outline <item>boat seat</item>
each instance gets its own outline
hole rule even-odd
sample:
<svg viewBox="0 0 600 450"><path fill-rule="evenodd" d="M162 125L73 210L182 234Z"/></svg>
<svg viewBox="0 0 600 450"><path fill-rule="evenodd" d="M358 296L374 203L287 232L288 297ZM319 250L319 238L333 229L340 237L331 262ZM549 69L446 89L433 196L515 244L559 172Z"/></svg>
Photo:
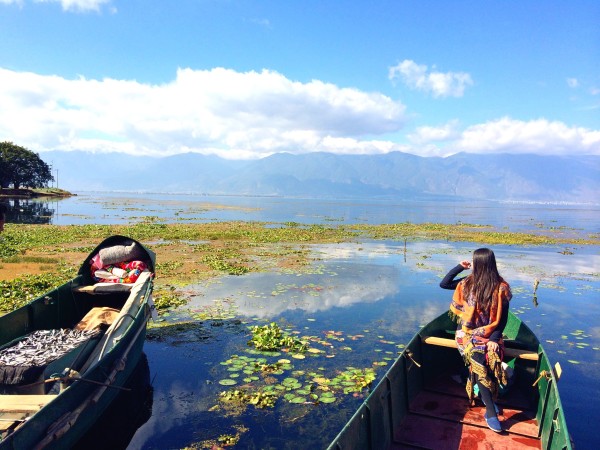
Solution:
<svg viewBox="0 0 600 450"><path fill-rule="evenodd" d="M58 395L28 395L17 394L13 395L0 395L0 436L5 436L13 431L30 417L54 399Z"/></svg>
<svg viewBox="0 0 600 450"><path fill-rule="evenodd" d="M522 359L535 361L539 359L539 355L535 352L528 350L519 349L507 347L505 345L505 356L512 358L518 358ZM452 348L457 348L456 340L452 339L444 338L433 336L422 336L422 342L429 345L433 345Z"/></svg>
<svg viewBox="0 0 600 450"><path fill-rule="evenodd" d="M130 292L134 284L132 283L95 283L97 284L74 287L72 291L76 292L92 294L109 294L117 292Z"/></svg>
<svg viewBox="0 0 600 450"><path fill-rule="evenodd" d="M0 413L27 413L27 412L31 413L39 411L43 407L54 399L57 395L53 394L39 395L28 395L14 394L12 395L0 395Z"/></svg>

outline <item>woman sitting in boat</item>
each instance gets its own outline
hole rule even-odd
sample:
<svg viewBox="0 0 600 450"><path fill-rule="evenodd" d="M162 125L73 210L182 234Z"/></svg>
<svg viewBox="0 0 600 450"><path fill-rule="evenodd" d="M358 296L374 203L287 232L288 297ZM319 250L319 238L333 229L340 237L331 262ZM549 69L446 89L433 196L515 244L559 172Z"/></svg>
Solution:
<svg viewBox="0 0 600 450"><path fill-rule="evenodd" d="M507 381L502 365L504 350L502 335L508 316L509 302L512 296L509 284L499 275L493 250L482 248L473 252L472 273L466 277L457 279L457 275L471 267L470 261L463 261L449 272L439 285L444 289L454 289L453 299L450 305L450 311L459 321L460 326L456 333L456 341L460 352L469 368L470 375L466 387L471 405L474 399L474 386L477 385L482 400L486 407L484 417L489 428L500 433L502 428L498 418L498 410L494 402L497 397L500 384L506 385Z"/></svg>

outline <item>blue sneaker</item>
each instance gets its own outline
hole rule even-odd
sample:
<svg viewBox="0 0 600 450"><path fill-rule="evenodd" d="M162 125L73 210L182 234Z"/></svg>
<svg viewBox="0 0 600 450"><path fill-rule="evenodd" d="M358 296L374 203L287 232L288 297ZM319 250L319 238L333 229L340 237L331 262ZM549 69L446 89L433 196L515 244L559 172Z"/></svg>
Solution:
<svg viewBox="0 0 600 450"><path fill-rule="evenodd" d="M484 413L484 417L487 424L490 429L495 432L500 433L503 431L500 423L497 417L496 416L488 418Z"/></svg>

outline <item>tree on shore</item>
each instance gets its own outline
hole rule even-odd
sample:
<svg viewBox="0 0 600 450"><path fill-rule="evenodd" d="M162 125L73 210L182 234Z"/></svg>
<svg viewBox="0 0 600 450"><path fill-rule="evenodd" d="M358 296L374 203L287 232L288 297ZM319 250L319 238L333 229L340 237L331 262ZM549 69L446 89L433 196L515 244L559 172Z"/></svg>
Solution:
<svg viewBox="0 0 600 450"><path fill-rule="evenodd" d="M34 188L47 187L49 181L53 180L50 167L40 158L38 154L8 141L0 142L0 187L7 188L12 187L16 189L24 187Z"/></svg>

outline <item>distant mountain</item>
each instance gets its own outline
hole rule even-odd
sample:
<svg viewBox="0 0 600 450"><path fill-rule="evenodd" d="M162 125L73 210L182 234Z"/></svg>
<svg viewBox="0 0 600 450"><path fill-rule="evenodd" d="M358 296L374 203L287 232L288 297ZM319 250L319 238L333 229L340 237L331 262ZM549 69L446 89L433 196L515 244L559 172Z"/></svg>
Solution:
<svg viewBox="0 0 600 450"><path fill-rule="evenodd" d="M499 200L597 203L600 189L600 156L549 156L513 154L479 155L461 153L446 158L424 157L398 152L381 155L339 155L327 153L313 153L300 155L278 154L254 161L232 161L213 156L190 153L161 158L115 154L94 154L83 152L47 152L40 155L45 162L52 164L54 176L58 173L59 187L73 191L93 190L112 191L192 192L210 194L327 197L363 196L424 198L430 196Z"/></svg>

